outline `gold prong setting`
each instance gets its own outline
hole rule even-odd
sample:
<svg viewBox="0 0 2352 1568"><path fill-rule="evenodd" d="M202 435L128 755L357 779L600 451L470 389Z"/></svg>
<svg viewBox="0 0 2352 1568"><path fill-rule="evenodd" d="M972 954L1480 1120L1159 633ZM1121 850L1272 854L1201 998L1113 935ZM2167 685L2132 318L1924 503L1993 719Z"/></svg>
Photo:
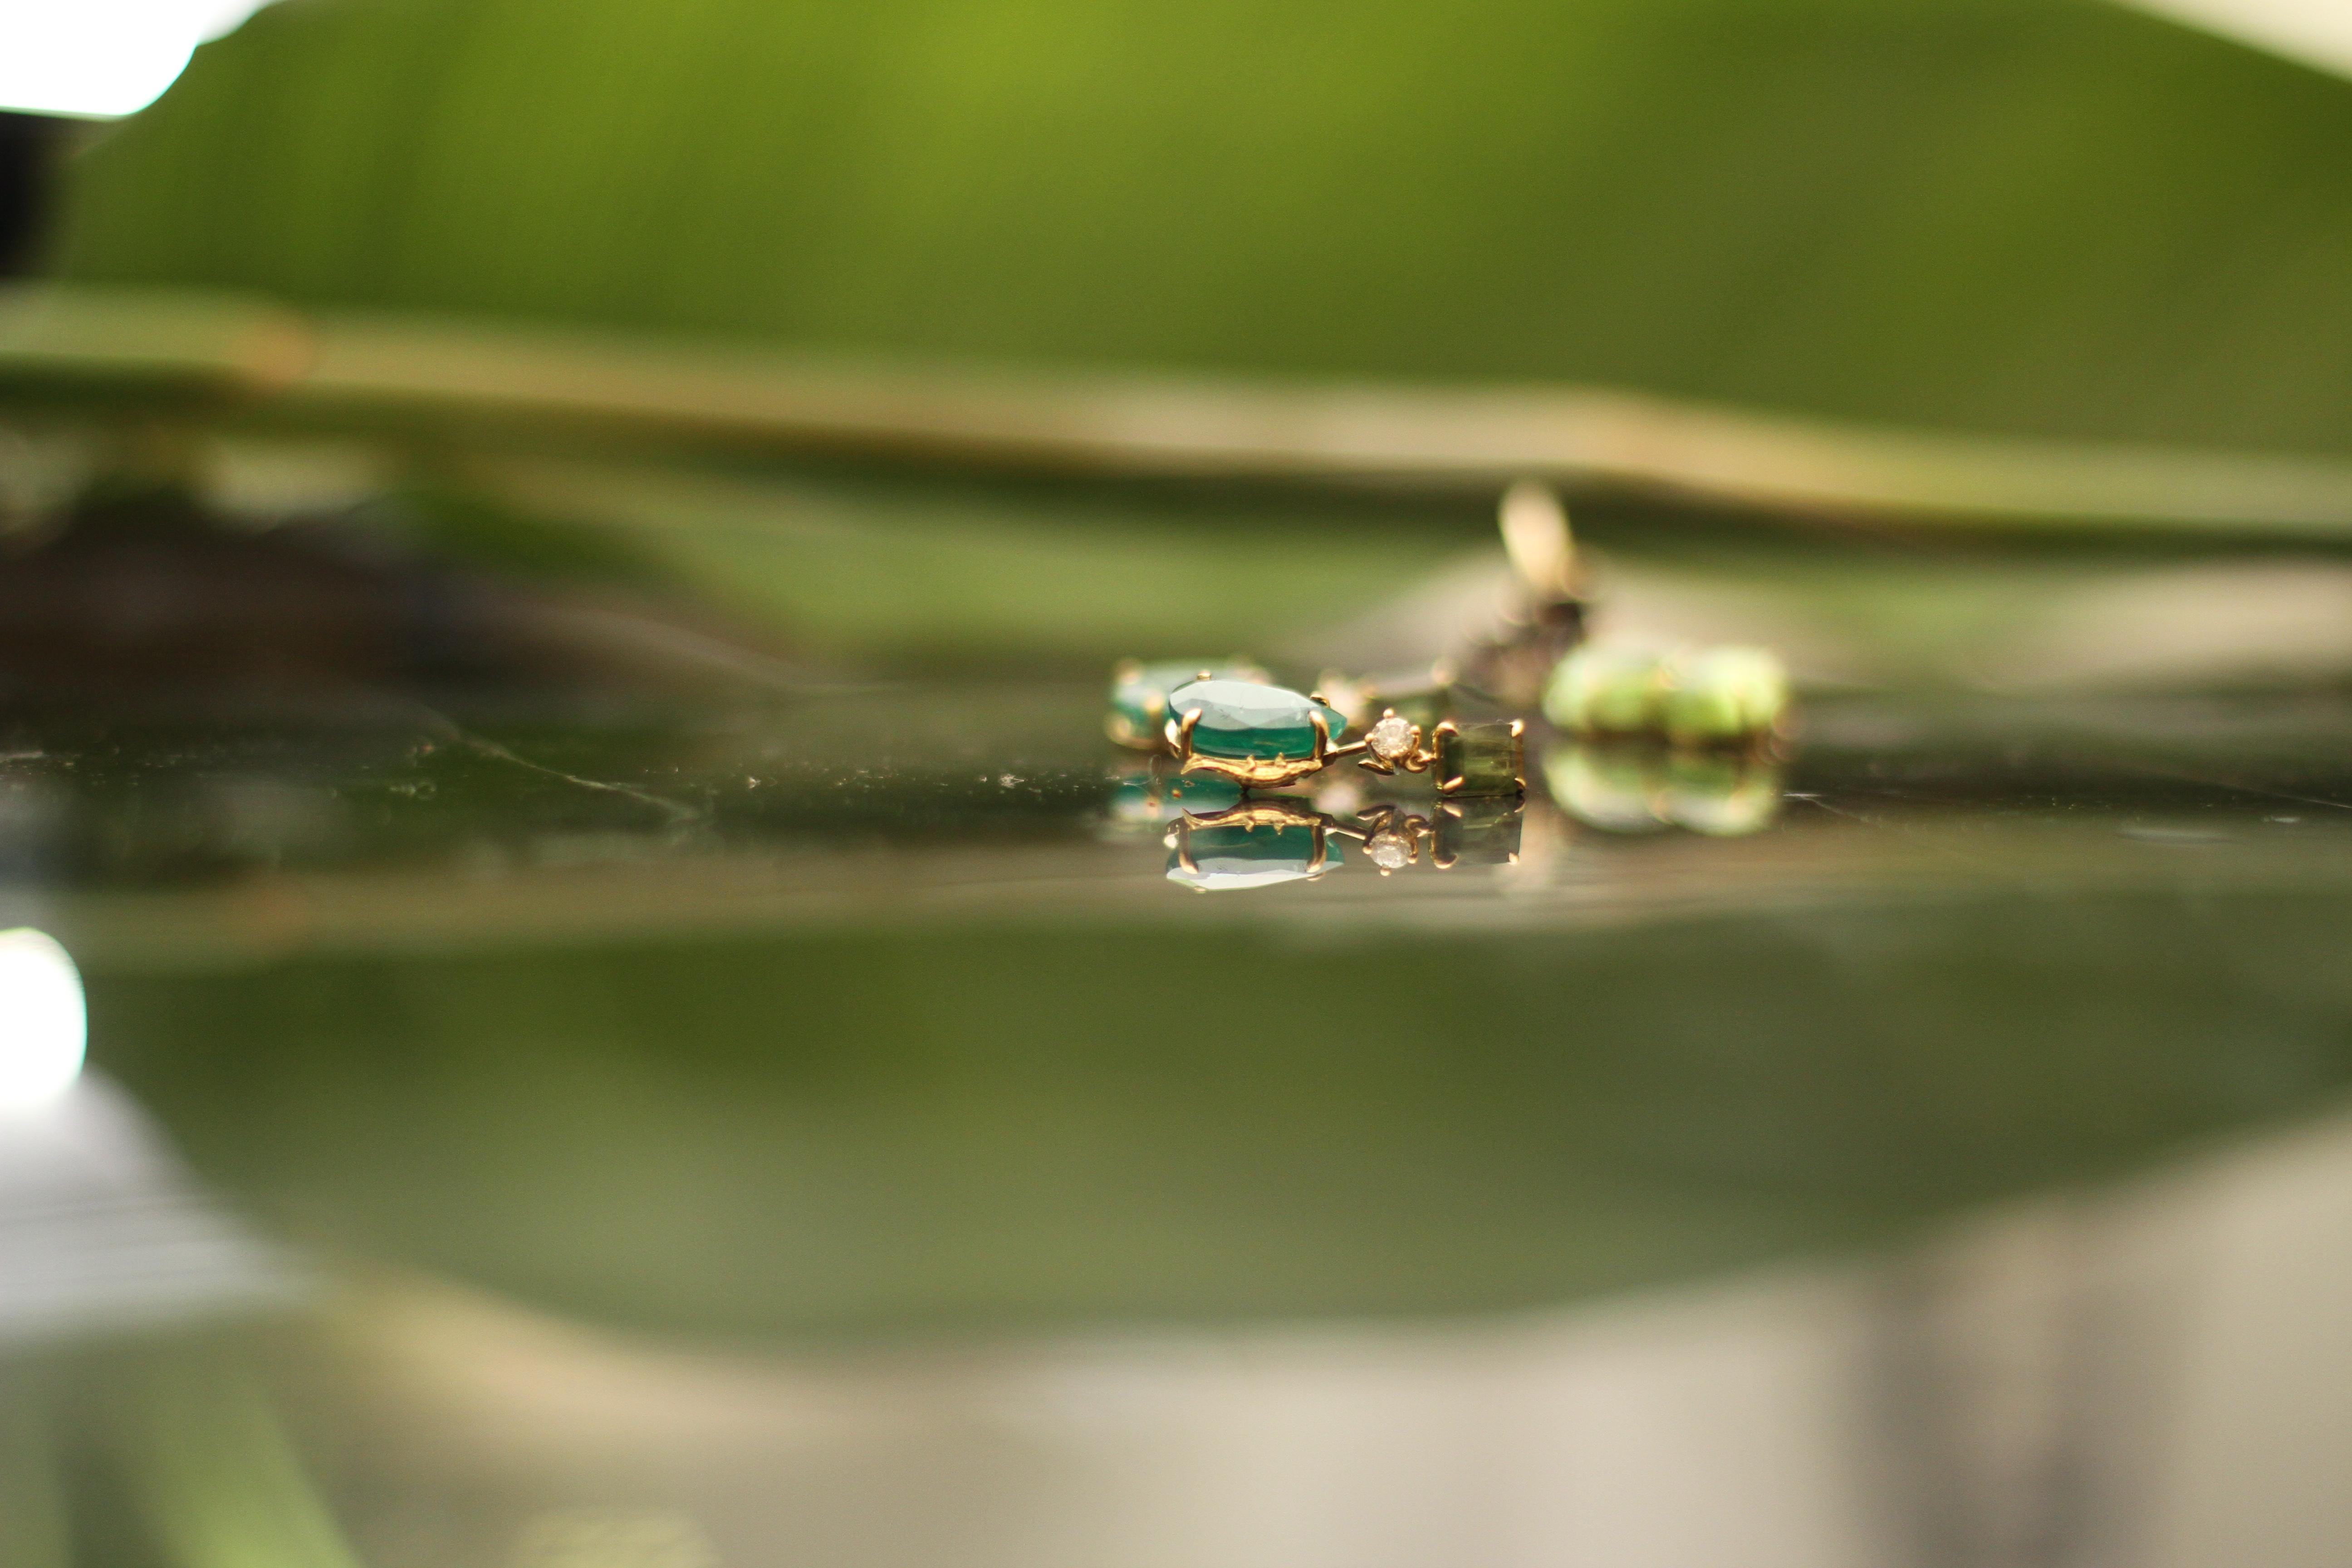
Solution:
<svg viewBox="0 0 2352 1568"><path fill-rule="evenodd" d="M1286 699L1303 707L1308 742L1303 755L1223 755L1202 749L1198 734L1206 709L1191 702L1167 721L1164 731L1169 749L1176 755L1180 773L1211 774L1253 788L1279 788L1318 773L1335 761L1361 752L1361 743L1341 744L1335 740L1326 708L1318 699L1265 684L1258 689L1274 699ZM1188 688L1174 694L1174 700L1184 700L1193 689Z"/></svg>
<svg viewBox="0 0 2352 1568"><path fill-rule="evenodd" d="M1392 776L1400 771L1416 773L1426 772L1436 760L1435 753L1425 747L1422 729L1398 714L1390 707L1370 726L1362 742L1364 754L1359 758L1359 767L1383 776Z"/></svg>

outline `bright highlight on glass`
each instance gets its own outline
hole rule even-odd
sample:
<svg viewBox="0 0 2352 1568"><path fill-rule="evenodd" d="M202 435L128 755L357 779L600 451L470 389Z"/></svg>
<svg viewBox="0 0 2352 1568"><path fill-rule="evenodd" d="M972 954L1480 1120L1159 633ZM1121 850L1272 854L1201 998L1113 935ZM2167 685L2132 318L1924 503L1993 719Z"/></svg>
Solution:
<svg viewBox="0 0 2352 1568"><path fill-rule="evenodd" d="M87 1025L83 988L78 971L67 951L47 934L26 927L0 931L0 1114L36 1110L55 1101L70 1089L81 1071L86 1049Z"/></svg>
<svg viewBox="0 0 2352 1568"><path fill-rule="evenodd" d="M257 8L261 0L0 0L0 110L97 119L126 116L147 105L176 79L198 44L233 29Z"/></svg>

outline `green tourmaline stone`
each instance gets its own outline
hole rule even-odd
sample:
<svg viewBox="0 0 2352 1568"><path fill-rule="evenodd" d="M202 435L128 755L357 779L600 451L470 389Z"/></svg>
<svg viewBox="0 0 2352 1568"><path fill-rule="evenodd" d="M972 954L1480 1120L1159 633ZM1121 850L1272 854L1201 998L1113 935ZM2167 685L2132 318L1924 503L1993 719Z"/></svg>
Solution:
<svg viewBox="0 0 2352 1568"><path fill-rule="evenodd" d="M1436 777L1442 782L1458 778L1464 782L1451 793L1468 795L1515 795L1524 792L1524 749L1522 737L1510 721L1465 724L1454 731L1438 731Z"/></svg>
<svg viewBox="0 0 2352 1568"><path fill-rule="evenodd" d="M1157 662L1130 669L1123 668L1112 684L1109 701L1116 729L1125 727L1119 739L1130 744L1160 741L1169 710L1169 694L1176 688L1197 680L1205 669L1218 679L1264 683L1268 678L1264 671L1244 661L1227 659Z"/></svg>
<svg viewBox="0 0 2352 1568"><path fill-rule="evenodd" d="M1188 684L1169 694L1169 713L1178 718L1197 708L1201 716L1192 731L1192 749L1204 755L1234 760L1302 759L1314 754L1315 734L1310 715L1320 711L1335 742L1346 728L1345 716L1303 694L1268 684L1214 679Z"/></svg>
<svg viewBox="0 0 2352 1568"><path fill-rule="evenodd" d="M1318 828L1311 824L1284 825L1192 824L1176 830L1184 835L1181 851L1171 849L1167 875L1170 880L1208 891L1264 887L1305 879L1317 873ZM1341 844L1334 839L1327 844L1323 868L1336 868L1341 861Z"/></svg>

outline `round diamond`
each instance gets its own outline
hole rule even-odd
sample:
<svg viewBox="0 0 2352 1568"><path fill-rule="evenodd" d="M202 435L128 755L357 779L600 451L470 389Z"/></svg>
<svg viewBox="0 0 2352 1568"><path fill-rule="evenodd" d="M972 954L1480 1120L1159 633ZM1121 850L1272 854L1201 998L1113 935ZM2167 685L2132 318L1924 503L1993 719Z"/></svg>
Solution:
<svg viewBox="0 0 2352 1568"><path fill-rule="evenodd" d="M1401 836L1379 834L1367 840L1366 855L1377 868L1384 872L1401 869L1412 860L1412 848L1409 841Z"/></svg>
<svg viewBox="0 0 2352 1568"><path fill-rule="evenodd" d="M1414 742L1414 727L1402 718L1391 714L1383 718L1371 728L1367 736L1369 750L1382 761L1394 763L1411 753Z"/></svg>

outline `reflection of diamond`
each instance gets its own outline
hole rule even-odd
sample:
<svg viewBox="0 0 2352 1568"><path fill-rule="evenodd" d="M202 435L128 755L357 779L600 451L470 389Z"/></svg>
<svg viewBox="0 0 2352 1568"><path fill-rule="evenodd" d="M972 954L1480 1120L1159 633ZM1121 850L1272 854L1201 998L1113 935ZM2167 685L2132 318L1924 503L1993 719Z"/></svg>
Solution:
<svg viewBox="0 0 2352 1568"><path fill-rule="evenodd" d="M1366 844L1366 855L1380 870L1387 872L1403 868L1412 859L1412 847L1408 839L1399 836L1382 834L1372 837Z"/></svg>
<svg viewBox="0 0 2352 1568"><path fill-rule="evenodd" d="M1372 726L1367 737L1369 750L1382 761L1393 763L1411 753L1414 742L1413 727L1403 718L1390 714Z"/></svg>

